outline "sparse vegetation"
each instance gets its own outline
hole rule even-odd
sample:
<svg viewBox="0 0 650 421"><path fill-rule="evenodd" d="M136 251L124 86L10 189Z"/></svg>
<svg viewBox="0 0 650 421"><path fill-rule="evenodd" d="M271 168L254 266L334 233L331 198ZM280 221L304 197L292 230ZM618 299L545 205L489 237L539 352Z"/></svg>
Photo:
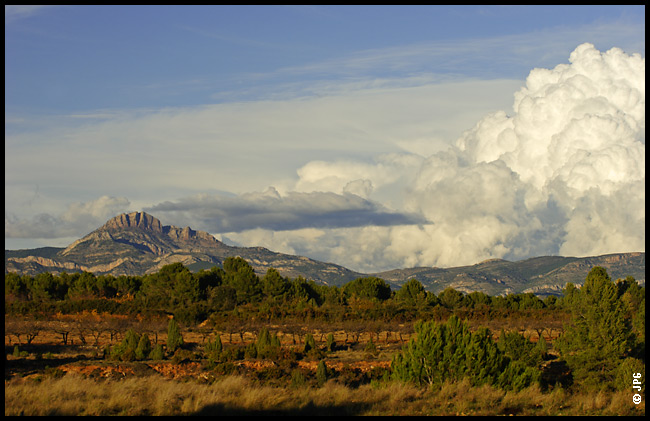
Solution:
<svg viewBox="0 0 650 421"><path fill-rule="evenodd" d="M631 277L613 282L601 267L593 268L581 289L568 284L562 297L542 300L532 294L512 294L504 297L446 289L436 296L414 280L397 293L378 278L362 278L341 288L322 286L300 278L291 280L270 269L264 278L257 280L244 259L233 259L221 268L192 273L180 264L166 266L159 273L128 279L60 275L30 278L5 275L5 415L148 415L213 414L450 415L461 414L486 415L644 415L645 406L632 404L632 375L645 374L645 290Z"/></svg>

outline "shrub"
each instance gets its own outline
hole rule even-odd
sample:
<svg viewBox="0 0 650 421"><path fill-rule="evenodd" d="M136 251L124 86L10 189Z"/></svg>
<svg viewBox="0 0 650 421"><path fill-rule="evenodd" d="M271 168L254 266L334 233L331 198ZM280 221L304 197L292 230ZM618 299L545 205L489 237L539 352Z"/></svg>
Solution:
<svg viewBox="0 0 650 421"><path fill-rule="evenodd" d="M542 352L545 352L545 341L540 346L539 342L537 345L526 338L522 335L516 332L510 332L506 333L502 330L498 343L499 348L511 361L520 361L529 367L536 367L542 362L543 356Z"/></svg>
<svg viewBox="0 0 650 421"><path fill-rule="evenodd" d="M546 341L543 335L540 335L540 336L537 343L537 349L539 350L541 358L543 359L547 357L548 350L548 346Z"/></svg>
<svg viewBox="0 0 650 421"><path fill-rule="evenodd" d="M644 396L645 394L645 365L643 361L632 357L628 357L620 364L616 373L615 384L615 388L620 391L633 391L633 394L638 393ZM641 392L636 389L632 389L634 377L637 373L641 373Z"/></svg>
<svg viewBox="0 0 650 421"><path fill-rule="evenodd" d="M131 348L125 348L119 357L119 359L126 362L129 361L135 361L137 357L136 356L135 350Z"/></svg>
<svg viewBox="0 0 650 421"><path fill-rule="evenodd" d="M230 347L228 348L227 348L222 352L221 357L224 361L231 361L240 360L244 358L245 354L245 349L241 347Z"/></svg>
<svg viewBox="0 0 650 421"><path fill-rule="evenodd" d="M316 378L318 386L321 387L324 385L327 380L328 376L330 372L325 363L322 359L317 366L316 374Z"/></svg>
<svg viewBox="0 0 650 421"><path fill-rule="evenodd" d="M257 348L255 343L249 343L245 348L244 353L244 357L247 358L257 358L258 354L257 353Z"/></svg>
<svg viewBox="0 0 650 421"><path fill-rule="evenodd" d="M520 391L530 386L535 383L539 383L541 376L541 372L536 368L527 366L521 361L513 361L508 364L503 372L499 377L498 384L502 389L507 390Z"/></svg>
<svg viewBox="0 0 650 421"><path fill-rule="evenodd" d="M331 333L329 333L326 339L326 350L329 352L335 351L336 345L334 338L334 335Z"/></svg>
<svg viewBox="0 0 650 421"><path fill-rule="evenodd" d="M446 323L426 322L419 322L414 326L417 336L402 348L402 352L395 355L392 362L393 377L399 380L420 385L442 385L446 380L457 381L468 378L473 386L485 384L498 384L507 389L517 390L539 380L539 370L520 361L510 365L510 360L497 346L492 339L490 331L486 328L480 328L473 334L469 329L469 324L460 321L457 316L451 316Z"/></svg>
<svg viewBox="0 0 650 421"><path fill-rule="evenodd" d="M108 353L108 357L113 360L132 361L137 360L136 350L140 341L140 336L132 329L128 329L121 343L111 347Z"/></svg>
<svg viewBox="0 0 650 421"><path fill-rule="evenodd" d="M257 339L256 344L257 358L272 358L277 359L280 354L280 348L281 348L279 339L276 334L269 333L268 329L265 327L263 327L260 332Z"/></svg>
<svg viewBox="0 0 650 421"><path fill-rule="evenodd" d="M140 360L144 360L148 357L152 350L152 346L149 338L146 333L141 336L136 349L135 350L135 355L136 359Z"/></svg>
<svg viewBox="0 0 650 421"><path fill-rule="evenodd" d="M176 351L176 349L183 345L183 338L180 332L178 325L173 318L168 322L167 343L167 347L168 351L172 353Z"/></svg>
<svg viewBox="0 0 650 421"><path fill-rule="evenodd" d="M162 345L160 344L156 344L156 345L150 353L149 355L149 359L154 360L163 360L164 358L164 350Z"/></svg>
<svg viewBox="0 0 650 421"><path fill-rule="evenodd" d="M311 333L307 333L305 337L305 340L303 352L306 353L313 349L316 349L316 346L315 341L312 334Z"/></svg>
<svg viewBox="0 0 650 421"><path fill-rule="evenodd" d="M217 334L213 342L208 341L205 346L205 350L208 360L215 361L219 360L223 347L221 339L219 335Z"/></svg>
<svg viewBox="0 0 650 421"><path fill-rule="evenodd" d="M177 349L172 358L172 362L177 365L181 363L192 359L193 355L189 350L182 349L178 348L180 349Z"/></svg>
<svg viewBox="0 0 650 421"><path fill-rule="evenodd" d="M301 388L305 386L306 382L305 376L304 375L301 370L297 369L293 369L291 373L291 381L290 386L293 388Z"/></svg>

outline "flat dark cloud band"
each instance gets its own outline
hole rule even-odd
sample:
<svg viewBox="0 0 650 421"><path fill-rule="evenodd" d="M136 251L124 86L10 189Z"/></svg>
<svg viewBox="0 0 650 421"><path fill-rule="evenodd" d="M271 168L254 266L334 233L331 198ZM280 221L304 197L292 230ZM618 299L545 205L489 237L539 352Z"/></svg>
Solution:
<svg viewBox="0 0 650 421"><path fill-rule="evenodd" d="M213 233L238 232L257 228L282 231L310 228L321 228L325 229L371 226L385 226L408 225L429 223L422 215L393 212L376 203L352 194L337 194L329 192L317 192L305 193L291 192L282 197L272 188L262 193L249 193L234 197L217 195L201 195L178 200L159 203L144 210L166 220L179 221Z"/></svg>

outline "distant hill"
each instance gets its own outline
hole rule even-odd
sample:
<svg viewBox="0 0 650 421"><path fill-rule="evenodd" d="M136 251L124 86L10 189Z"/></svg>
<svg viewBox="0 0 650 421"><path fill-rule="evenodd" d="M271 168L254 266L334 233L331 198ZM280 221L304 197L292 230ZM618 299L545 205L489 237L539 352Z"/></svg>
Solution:
<svg viewBox="0 0 650 421"><path fill-rule="evenodd" d="M491 259L474 265L449 268L418 268L394 270L373 274L393 284L400 285L413 278L418 279L428 290L438 293L448 287L465 292L481 291L489 295L498 295L512 293L533 293L540 296L551 295L560 295L562 290L568 282L581 286L593 266L603 266L613 280L633 276L640 284L645 285L645 252L636 253L622 253L580 258L574 257L547 256L537 257L515 262L498 259Z"/></svg>
<svg viewBox="0 0 650 421"><path fill-rule="evenodd" d="M494 259L469 266L442 268L429 267L401 269L369 274L359 273L338 265L318 261L306 257L277 253L261 247L235 247L224 244L206 232L172 226L163 226L159 220L143 211L115 216L99 228L65 248L47 247L28 250L5 250L5 271L33 275L44 272L52 273L89 271L96 274L127 275L140 275L156 272L166 264L180 262L194 271L221 265L225 258L239 256L247 260L259 275L264 275L270 266L276 269L284 276L295 278L299 276L329 285L342 285L354 279L365 276L380 277L397 288L412 278L419 280L428 290L438 293L449 286L464 292L481 291L491 295L526 292L532 292L538 295L559 294L568 281L580 286L590 269L597 265L605 268L613 279L634 276L640 284L645 284L645 252L623 253L583 258L551 256L538 257L516 262Z"/></svg>

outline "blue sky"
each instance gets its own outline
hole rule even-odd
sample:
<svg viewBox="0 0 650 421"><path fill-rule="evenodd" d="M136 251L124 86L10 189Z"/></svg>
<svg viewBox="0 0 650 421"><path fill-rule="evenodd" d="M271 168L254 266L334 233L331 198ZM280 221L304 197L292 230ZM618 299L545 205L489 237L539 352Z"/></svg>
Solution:
<svg viewBox="0 0 650 421"><path fill-rule="evenodd" d="M126 6L51 6L20 13L5 12L6 104L14 109L35 109L44 112L70 112L109 108L186 106L244 99L254 99L277 93L273 87L294 82L352 78L401 77L421 73L437 73L486 78L525 78L531 66L555 65L572 46L600 26L615 25L621 34L613 34L608 46L608 33L594 34L606 50L619 37L626 37L630 48L642 48L643 40L634 38L634 31L644 27L644 7L580 6L555 7L545 6L409 6ZM531 44L529 39L504 51L512 57L492 61L494 44L502 37L511 37L501 42L516 43L520 35L547 37L549 43L562 43L556 31L579 32L564 44L565 51L549 51L547 46ZM434 49L442 58L453 57L450 62L419 56L420 50ZM537 55L535 63L527 63L530 55ZM400 49L413 52L399 56Z"/></svg>
<svg viewBox="0 0 650 421"><path fill-rule="evenodd" d="M520 160L493 153L522 185L519 193L527 209L511 220L506 216L513 208L469 215L453 230L431 195L483 171L485 162L466 163L467 156L478 156L478 147L503 147L504 136L488 131L490 123L506 125L519 120L498 121L493 113L524 117L515 98L534 68L556 72L556 66L569 63L572 52L586 42L603 55L616 46L625 54L615 59L642 66L633 56L645 57L645 6L5 6L5 246L12 249L50 245L65 246L123 211L147 210L164 223L204 230L231 244L267 247L277 251L297 253L367 271L407 265L455 265L492 257L517 259L536 254L595 253L605 249L595 245L580 250L571 236L583 220L595 220L586 207L580 220L562 193L548 190L578 169L547 168L543 179L527 175ZM644 128L632 133L617 143L632 152L645 147ZM454 180L436 185L442 174L431 170L434 161L438 169L455 163ZM546 232L523 233L532 220L554 228ZM619 216L633 232L645 219ZM601 198L582 195L571 198L594 207ZM582 149L594 156L604 151L602 142ZM430 243L443 238L455 239L445 247L431 248ZM593 185L603 189L613 180L600 178ZM462 214L469 206L460 202L451 215ZM629 247L640 248L645 238L637 238ZM486 225L494 228L482 235L476 229ZM614 251L627 251L610 238ZM452 187L447 202L455 204ZM397 246L411 238L408 248ZM632 166L622 158L614 163Z"/></svg>

